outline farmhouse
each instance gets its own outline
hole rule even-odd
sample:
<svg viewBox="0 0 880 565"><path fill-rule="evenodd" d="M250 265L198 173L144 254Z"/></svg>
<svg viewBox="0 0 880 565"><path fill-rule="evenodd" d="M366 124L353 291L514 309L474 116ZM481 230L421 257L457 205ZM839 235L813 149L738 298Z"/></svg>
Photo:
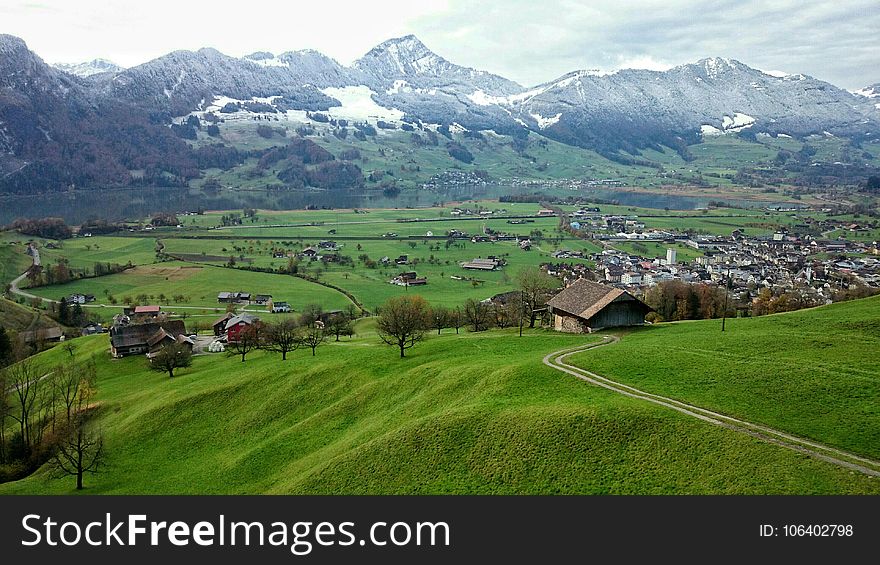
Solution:
<svg viewBox="0 0 880 565"><path fill-rule="evenodd" d="M218 302L225 303L250 302L251 298L251 294L243 291L237 292L222 292L218 293Z"/></svg>
<svg viewBox="0 0 880 565"><path fill-rule="evenodd" d="M96 301L95 300L95 296L91 294L87 294L75 293L77 294L72 294L64 299L65 302L69 304L84 304Z"/></svg>
<svg viewBox="0 0 880 565"><path fill-rule="evenodd" d="M161 311L161 307L157 305L146 305L142 306L135 306L132 314L139 316L147 318L154 318L158 316Z"/></svg>
<svg viewBox="0 0 880 565"><path fill-rule="evenodd" d="M185 334L185 326L183 321L178 320L158 323L154 322L131 325L115 325L110 329L111 354L117 358L126 356L146 353L150 351L150 344L152 340L154 344L161 342L166 334L176 340L178 336Z"/></svg>
<svg viewBox="0 0 880 565"><path fill-rule="evenodd" d="M575 333L588 333L602 328L639 325L644 324L645 317L652 309L627 291L583 279L579 279L548 302L554 321L554 328L559 331Z"/></svg>
<svg viewBox="0 0 880 565"><path fill-rule="evenodd" d="M229 320L235 316L229 312L212 324L213 332L215 336L219 336L223 334L226 329L226 325Z"/></svg>
<svg viewBox="0 0 880 565"><path fill-rule="evenodd" d="M238 342L241 332L246 328L254 325L259 322L259 318L249 314L240 314L230 319L226 322L225 329L227 336L227 341L231 343Z"/></svg>
<svg viewBox="0 0 880 565"><path fill-rule="evenodd" d="M18 338L25 343L52 342L58 342L64 340L64 335L62 329L56 325L52 327L39 329L34 331L25 331L18 333Z"/></svg>
<svg viewBox="0 0 880 565"><path fill-rule="evenodd" d="M291 308L288 302L277 302L273 304L271 312L275 313L284 313L291 312Z"/></svg>

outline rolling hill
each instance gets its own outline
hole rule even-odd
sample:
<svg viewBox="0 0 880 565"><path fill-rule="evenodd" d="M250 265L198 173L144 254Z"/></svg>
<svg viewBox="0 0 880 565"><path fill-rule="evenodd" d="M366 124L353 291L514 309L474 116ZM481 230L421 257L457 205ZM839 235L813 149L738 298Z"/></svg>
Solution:
<svg viewBox="0 0 880 565"><path fill-rule="evenodd" d="M590 386L541 364L542 355L597 339L535 330L520 338L508 330L431 337L402 360L377 340L370 320L359 323L357 338L320 347L316 358L301 350L282 363L277 355L256 352L244 362L221 356L203 356L173 379L148 371L143 358L108 359L106 336L78 339L77 355L96 359L101 420L112 468L85 481L88 493L423 493L548 494L576 493L655 494L781 494L880 493L878 481L730 430L714 427L663 408ZM735 412L745 396L763 394L804 413L822 404L837 431L822 438L834 442L836 434L856 438L848 446L872 454L871 437L876 438L876 375L851 375L871 369L849 344L858 339L870 347L880 314L880 300L873 299L766 318L734 321L725 344L704 339L709 322L664 325L624 336L620 344L583 354L585 364L617 373L602 357L641 348L640 367L657 387L686 386L692 378L667 369L662 340L701 343L708 365L725 374L749 373L751 365L724 353L736 343L739 350L776 339L782 326L826 326L824 357L837 348L848 357L834 360L843 376L827 378L829 383L849 380L851 386L816 389L811 382L793 377L783 392L769 379L749 383L738 377L712 389L712 404ZM787 354L814 347L815 334L790 331L769 356L796 377L816 364L815 356ZM27 479L0 486L0 493L72 493L72 481L53 480L42 470ZM49 350L37 359L48 367L67 353ZM796 416L778 423L813 435ZM844 328L855 312L861 312L856 326ZM644 344L660 339L653 350Z"/></svg>

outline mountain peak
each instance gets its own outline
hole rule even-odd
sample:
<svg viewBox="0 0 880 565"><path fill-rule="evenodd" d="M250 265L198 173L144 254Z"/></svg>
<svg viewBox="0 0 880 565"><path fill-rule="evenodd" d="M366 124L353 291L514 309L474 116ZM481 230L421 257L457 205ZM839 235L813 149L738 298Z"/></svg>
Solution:
<svg viewBox="0 0 880 565"><path fill-rule="evenodd" d="M397 75L407 76L427 74L436 75L444 68L450 65L447 61L427 48L420 40L413 35L407 35L402 37L389 39L379 44L354 63L354 67L367 71L372 71L380 76Z"/></svg>
<svg viewBox="0 0 880 565"><path fill-rule="evenodd" d="M244 59L253 60L257 61L271 59L275 58L275 55L270 52L264 51L258 51L244 56Z"/></svg>
<svg viewBox="0 0 880 565"><path fill-rule="evenodd" d="M0 34L0 54L4 55L16 52L27 51L28 48L24 40L16 36L7 34Z"/></svg>
<svg viewBox="0 0 880 565"><path fill-rule="evenodd" d="M87 77L105 72L116 73L124 70L124 68L106 59L101 58L97 58L87 62L69 64L65 63L57 63L52 66L69 74L81 77Z"/></svg>

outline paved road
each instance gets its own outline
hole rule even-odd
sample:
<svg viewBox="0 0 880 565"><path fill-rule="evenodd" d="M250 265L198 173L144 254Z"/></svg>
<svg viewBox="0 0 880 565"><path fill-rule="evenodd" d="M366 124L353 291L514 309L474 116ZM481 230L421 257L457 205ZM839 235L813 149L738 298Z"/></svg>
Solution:
<svg viewBox="0 0 880 565"><path fill-rule="evenodd" d="M765 426L745 421L666 397L642 391L638 389L612 380L584 369L569 364L565 361L568 356L597 347L607 346L619 342L617 336L603 336L603 341L575 348L565 349L548 354L543 360L544 364L592 384L632 398L643 400L674 410L702 421L754 437L761 440L807 455L811 457L871 476L880 477L880 462L796 436Z"/></svg>

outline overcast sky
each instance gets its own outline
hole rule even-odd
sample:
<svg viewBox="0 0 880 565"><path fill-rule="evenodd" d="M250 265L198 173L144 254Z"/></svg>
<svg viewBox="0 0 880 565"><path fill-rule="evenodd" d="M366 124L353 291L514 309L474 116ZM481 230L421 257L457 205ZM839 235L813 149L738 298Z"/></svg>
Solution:
<svg viewBox="0 0 880 565"><path fill-rule="evenodd" d="M383 40L413 32L431 49L453 62L497 73L528 86L547 81L574 69L614 69L628 67L663 69L709 56L732 57L759 69L807 74L853 90L880 81L880 0L704 0L602 0L586 1L556 0L365 0L349 2L331 1L200 1L2 0L0 7L0 32L20 36L47 62L78 62L102 56L124 66L133 66L173 50L209 46L236 57L262 49L276 53L311 47L347 64Z"/></svg>

